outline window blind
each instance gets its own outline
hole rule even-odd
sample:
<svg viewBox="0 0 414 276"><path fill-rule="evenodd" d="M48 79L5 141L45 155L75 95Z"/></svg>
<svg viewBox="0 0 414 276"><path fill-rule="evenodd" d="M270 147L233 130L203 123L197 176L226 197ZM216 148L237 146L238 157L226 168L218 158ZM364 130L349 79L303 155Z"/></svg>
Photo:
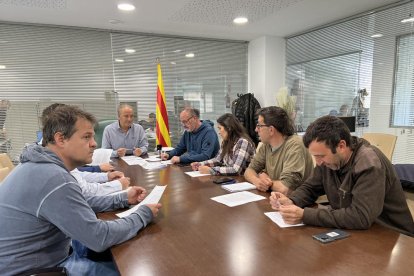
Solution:
<svg viewBox="0 0 414 276"><path fill-rule="evenodd" d="M13 160L17 160L23 146L37 140L37 132L41 130L40 116L44 108L52 103L57 102L77 105L95 115L99 120L117 118L116 110L118 103L128 103L136 108L137 121L148 118L148 113L155 113L157 80L157 73L155 59L159 56L162 66L167 105L171 122L170 128L175 131L173 138L174 144L180 138L181 130L178 118L179 111L186 103L201 109L201 118L215 120L219 115L230 111L229 102L236 98L236 94L247 90L247 43L240 41L219 41L200 39L168 37L130 33L118 33L105 30L96 30L77 28L0 23L0 100L7 100L7 107L0 107L0 122L4 121L0 135L0 151L9 153ZM135 53L127 54L124 49L134 49ZM185 57L190 51L195 57Z"/></svg>
<svg viewBox="0 0 414 276"><path fill-rule="evenodd" d="M114 70L116 89L120 96L119 101L124 102L134 102L137 109L138 120L145 120L150 113L155 113L157 80L156 61L158 57L161 65L166 98L173 144L177 143L180 136L179 112L186 104L200 109L201 118L214 121L225 112L231 112L229 102L235 99L237 94L246 91L247 77L247 44L243 42L234 42L162 37L114 33L111 35L114 59L119 61L114 63ZM127 53L128 49L132 53Z"/></svg>
<svg viewBox="0 0 414 276"><path fill-rule="evenodd" d="M414 45L414 39L411 39L414 29L413 23L402 23L401 20L410 17L414 10L414 1L404 1L399 3L359 15L301 34L287 38L286 47L286 82L290 90L291 95L297 96L297 108L296 125L302 125L304 130L312 121L323 115L339 114L342 106L348 106L348 115L357 116L357 126L355 134L361 136L366 132L377 132L393 134L398 136L393 158L393 163L414 163L414 136L412 132L413 102L412 62Z"/></svg>

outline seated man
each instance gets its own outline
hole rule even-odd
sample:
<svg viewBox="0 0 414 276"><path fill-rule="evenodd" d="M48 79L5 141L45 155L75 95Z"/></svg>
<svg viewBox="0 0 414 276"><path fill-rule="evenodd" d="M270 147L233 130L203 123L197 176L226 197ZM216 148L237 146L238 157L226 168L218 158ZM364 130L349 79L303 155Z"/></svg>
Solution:
<svg viewBox="0 0 414 276"><path fill-rule="evenodd" d="M78 184L82 190L82 194L87 198L93 196L104 196L116 192L127 189L130 185L130 181L129 177L125 177L123 173L119 171L115 171L107 173L89 172L83 172L75 169L70 172L76 179Z"/></svg>
<svg viewBox="0 0 414 276"><path fill-rule="evenodd" d="M118 122L115 122L105 127L102 140L102 148L113 149L112 157L122 157L126 155L131 155L140 156L146 153L148 148L148 141L144 130L142 126L133 122L134 116L132 107L123 103L118 109Z"/></svg>
<svg viewBox="0 0 414 276"><path fill-rule="evenodd" d="M390 162L379 149L371 145L365 140L355 137L351 137L349 130L341 119L330 116L325 116L318 119L308 127L303 139L305 145L315 158L317 166L312 175L295 191L289 197L277 192L271 194L270 201L272 208L280 211L285 222L292 224L302 222L306 224L325 227L352 229L368 229L374 222L378 222L403 233L410 235L414 235L414 224L399 180ZM305 208L314 203L319 196L326 194L330 204L330 208Z"/></svg>
<svg viewBox="0 0 414 276"><path fill-rule="evenodd" d="M154 113L149 113L148 118L147 120L143 120L139 121L140 125L144 128L145 131L150 130L148 131L153 132L155 131L156 123L156 114Z"/></svg>
<svg viewBox="0 0 414 276"><path fill-rule="evenodd" d="M199 120L200 113L198 109L186 107L180 114L180 119L181 123L185 129L184 133L175 149L161 156L163 160L170 159L172 163L182 163L187 164L187 163L204 161L215 157L218 152L220 147L219 144L218 137L213 127L213 123L207 120L203 121Z"/></svg>
<svg viewBox="0 0 414 276"><path fill-rule="evenodd" d="M103 164L92 166L87 165L76 168L80 171L95 172L106 172L114 170L114 167L109 163L103 163ZM65 106L65 104L59 103L54 103L45 108L42 112L41 119L42 125L44 125L49 115L52 114L55 109L59 107ZM43 144L43 140L42 135L41 133L40 138L40 139L37 144L41 145L46 146L44 145Z"/></svg>
<svg viewBox="0 0 414 276"><path fill-rule="evenodd" d="M43 136L45 147L38 145L31 145L23 150L21 157L21 164L12 171L0 187L0 275L15 275L31 269L60 266L66 268L70 275L118 275L119 273L112 262L95 262L78 255L70 250L71 239L76 239L89 248L99 252L136 236L137 232L151 222L158 212L160 204L150 204L143 206L127 217L113 221L104 221L97 218L95 212L101 212L117 208L124 208L142 201L145 196L145 190L140 187L131 187L125 192L103 197L91 197L86 200L70 171L92 161L92 155L96 145L94 138L94 125L96 121L92 115L73 106L63 106L57 108L45 121L43 128Z"/></svg>
<svg viewBox="0 0 414 276"><path fill-rule="evenodd" d="M256 186L258 190L263 191L271 190L280 192L286 194L294 190L311 174L313 167L312 157L304 146L301 137L294 135L294 127L292 121L284 109L274 106L258 109L258 121L256 130L263 144L259 149L246 171L244 175L247 180Z"/></svg>

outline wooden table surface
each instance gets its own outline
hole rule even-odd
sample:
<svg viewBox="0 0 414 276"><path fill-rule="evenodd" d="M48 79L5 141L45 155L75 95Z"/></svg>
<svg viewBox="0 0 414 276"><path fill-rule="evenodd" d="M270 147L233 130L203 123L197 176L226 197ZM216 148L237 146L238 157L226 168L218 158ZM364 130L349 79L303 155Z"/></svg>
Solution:
<svg viewBox="0 0 414 276"><path fill-rule="evenodd" d="M160 202L163 206L157 218L134 238L111 249L117 266L122 275L291 275L414 275L414 239L390 230L379 225L374 225L368 230L346 230L352 235L345 239L322 245L311 236L331 229L309 226L286 228L280 228L263 214L271 210L268 199L230 208L209 198L228 193L212 181L216 176L207 176L192 178L182 172L191 170L191 168L173 165L161 170L146 171L139 166L127 166L123 161L119 161L119 169L131 178L133 184L143 186L150 192L155 185L168 185ZM98 215L104 219L116 218L113 212ZM268 198L269 194L253 191Z"/></svg>

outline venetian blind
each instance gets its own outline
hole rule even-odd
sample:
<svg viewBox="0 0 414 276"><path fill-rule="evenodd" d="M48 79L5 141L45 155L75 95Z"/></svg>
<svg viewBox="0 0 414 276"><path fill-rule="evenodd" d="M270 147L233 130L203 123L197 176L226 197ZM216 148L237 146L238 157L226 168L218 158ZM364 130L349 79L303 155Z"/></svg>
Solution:
<svg viewBox="0 0 414 276"><path fill-rule="evenodd" d="M219 41L185 38L177 38L138 34L113 33L105 30L99 30L0 23L0 99L5 101L1 103L0 114L1 129L0 138L0 151L9 153L13 160L17 160L23 146L37 140L36 134L41 128L39 117L43 109L52 103L57 102L77 105L91 112L99 119L107 119L116 118L116 108L119 102L128 102L137 109L137 120L147 119L149 113L155 113L157 76L155 60L159 56L162 65L167 103L175 143L180 137L180 125L177 117L180 110L184 105L191 105L201 110L202 118L214 120L220 115L231 110L227 106L235 98L237 93L245 92L247 85L247 46L246 42ZM125 53L126 48L134 49L136 53ZM191 51L195 57L185 57Z"/></svg>
<svg viewBox="0 0 414 276"><path fill-rule="evenodd" d="M287 69L286 80L292 95L297 96L297 123L306 129L310 122L323 115L339 115L341 107L347 106L347 116L356 116L357 125L356 135L361 136L366 132L376 132L393 134L398 136L393 158L393 163L414 163L414 136L410 124L398 125L392 122L393 110L397 112L398 116L413 118L412 100L413 96L412 70L407 64L407 56L412 56L412 52L414 40L399 38L413 33L414 28L412 23L401 23L402 19L410 17L414 8L412 0L403 2L345 20L302 34L287 38ZM400 79L404 79L405 89L394 89L402 87ZM398 95L394 96L399 101L392 101L396 90ZM396 53L399 41L400 53ZM398 60L404 62L398 67ZM400 108L401 104L408 108ZM406 58L398 59L402 55ZM399 76L395 75L398 70Z"/></svg>
<svg viewBox="0 0 414 276"><path fill-rule="evenodd" d="M237 94L246 92L247 83L247 44L243 42L235 42L149 36L117 33L112 33L112 42L114 59L119 61L114 63L114 70L116 91L120 94L120 102L132 102L137 108L138 120L146 120L149 113L155 113L157 80L156 61L158 57L161 64L168 111L173 144L177 143L180 135L179 113L184 106L190 105L199 109L201 114L201 118L214 121L225 112L230 112L230 102L235 99Z"/></svg>

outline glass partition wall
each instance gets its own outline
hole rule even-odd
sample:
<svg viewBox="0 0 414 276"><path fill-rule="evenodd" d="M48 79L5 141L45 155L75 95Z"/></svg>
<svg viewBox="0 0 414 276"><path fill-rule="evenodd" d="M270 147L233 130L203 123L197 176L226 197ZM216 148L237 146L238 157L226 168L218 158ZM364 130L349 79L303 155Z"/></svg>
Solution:
<svg viewBox="0 0 414 276"><path fill-rule="evenodd" d="M102 30L98 30L0 23L0 123L0 152L7 152L16 161L23 146L37 140L36 133L41 129L40 118L43 109L51 103L58 102L77 105L93 113L99 120L116 118L116 108L119 103L130 103L136 111L136 121L147 120L150 113L155 113L157 81L156 58L161 61L173 145L180 139L182 129L178 119L179 112L186 105L191 105L200 109L202 119L216 120L219 115L230 111L228 100L235 100L237 93L245 93L247 86L247 43L242 41L224 41L158 36L130 33L119 33ZM154 133L148 133L151 146L155 146Z"/></svg>
<svg viewBox="0 0 414 276"><path fill-rule="evenodd" d="M414 1L402 1L397 4L385 7L372 12L360 15L301 34L287 38L286 47L286 82L292 95L297 97L296 108L301 120L295 124L304 130L314 120L322 115L356 116L356 135L361 136L367 132L377 132L393 134L398 136L393 158L393 163L414 163L414 89L413 85L414 47Z"/></svg>

